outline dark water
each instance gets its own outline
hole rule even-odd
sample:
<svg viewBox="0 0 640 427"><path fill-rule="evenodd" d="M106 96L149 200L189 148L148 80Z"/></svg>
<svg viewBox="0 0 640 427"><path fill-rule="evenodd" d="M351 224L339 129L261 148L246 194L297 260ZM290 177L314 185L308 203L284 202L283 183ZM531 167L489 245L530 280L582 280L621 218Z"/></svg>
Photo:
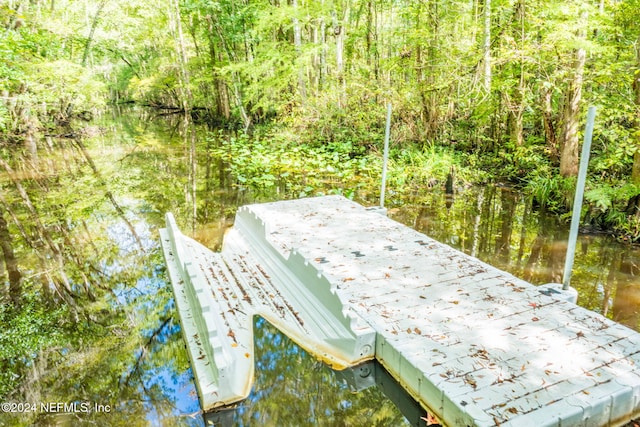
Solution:
<svg viewBox="0 0 640 427"><path fill-rule="evenodd" d="M183 231L213 249L219 249L225 231L232 223L236 208L243 204L294 196L281 193L256 192L234 186L223 165L210 155L203 129L185 122L180 116L159 117L150 112L132 111L103 117L101 129L87 129L86 154L67 140L51 139L36 163L22 169L22 179L32 199L40 206L62 205L61 210L41 214L48 225L55 219L70 230L60 241L75 248L62 251L64 264L80 294L84 276L86 287L105 289L94 302L89 297L78 300L87 307L88 320L76 320L60 341L42 341L37 354L26 358L16 375L22 376L14 390L5 391L2 401L90 402L110 406L110 412L75 412L64 414L39 411L23 415L0 413L0 425L126 425L201 426L205 424L199 406L158 242L158 229L163 227L163 213L172 211ZM249 399L206 420L216 425L261 426L425 425L425 413L401 392L378 365L363 366L354 371L334 372L315 360L259 317L255 322L257 371L255 385ZM568 226L533 208L523 196L508 188L490 186L459 191L453 198L429 189L409 200L390 199L390 217L536 284L560 281ZM640 284L636 278L639 251L601 235L580 236L572 284L580 292L579 304L638 329L640 298ZM20 242L19 230L13 230L20 264L25 273L37 277L48 264L38 263L29 246ZM0 173L0 185L19 202L16 184ZM33 184L33 175L56 175L45 187ZM363 200L355 193L355 200L374 205L374 200Z"/></svg>

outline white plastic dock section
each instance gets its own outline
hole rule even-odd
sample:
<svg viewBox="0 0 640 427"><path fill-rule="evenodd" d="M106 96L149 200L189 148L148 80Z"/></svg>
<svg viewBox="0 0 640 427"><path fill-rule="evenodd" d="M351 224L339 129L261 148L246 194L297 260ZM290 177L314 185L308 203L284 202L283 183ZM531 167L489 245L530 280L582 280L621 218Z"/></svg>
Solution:
<svg viewBox="0 0 640 427"><path fill-rule="evenodd" d="M409 393L449 426L508 426L512 427L571 426L620 426L640 413L640 334L562 299L544 287L536 287L337 195L248 206L239 209L234 227L226 236L222 253L215 254L179 233L171 219L161 237L204 409L239 400L249 392L253 373L251 317L259 313L311 353L341 368L375 356Z"/></svg>

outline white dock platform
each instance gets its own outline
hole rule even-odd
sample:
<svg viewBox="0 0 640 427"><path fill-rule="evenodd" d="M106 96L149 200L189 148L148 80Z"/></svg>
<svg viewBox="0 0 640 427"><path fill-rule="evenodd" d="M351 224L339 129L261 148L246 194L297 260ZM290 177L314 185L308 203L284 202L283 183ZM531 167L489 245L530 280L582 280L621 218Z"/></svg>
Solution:
<svg viewBox="0 0 640 427"><path fill-rule="evenodd" d="M228 233L221 253L214 253L180 233L169 216L167 229L162 231L163 247L204 410L235 402L248 395L253 377L253 353L252 316L261 315L310 352L336 367L352 366L375 356L413 397L431 410L444 424L452 427L467 426L621 426L640 413L640 334L594 313L554 296L548 289L534 286L344 198L331 196L240 207L233 230Z"/></svg>

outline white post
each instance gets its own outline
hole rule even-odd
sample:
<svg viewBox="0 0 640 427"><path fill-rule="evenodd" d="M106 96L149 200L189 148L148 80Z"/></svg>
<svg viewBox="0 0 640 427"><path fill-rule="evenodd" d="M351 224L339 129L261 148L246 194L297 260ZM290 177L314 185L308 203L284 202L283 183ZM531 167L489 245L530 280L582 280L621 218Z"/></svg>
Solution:
<svg viewBox="0 0 640 427"><path fill-rule="evenodd" d="M384 208L386 185L387 166L388 158L389 146L390 126L392 107L390 101L387 105L387 110L385 132L384 142L383 163L382 177L380 199L380 207Z"/></svg>
<svg viewBox="0 0 640 427"><path fill-rule="evenodd" d="M588 111L587 122L582 150L581 159L574 201L570 232L563 277L563 285L562 290L567 291L569 288L574 259L579 225L583 200L584 190L589 159L596 111L595 107L590 106Z"/></svg>

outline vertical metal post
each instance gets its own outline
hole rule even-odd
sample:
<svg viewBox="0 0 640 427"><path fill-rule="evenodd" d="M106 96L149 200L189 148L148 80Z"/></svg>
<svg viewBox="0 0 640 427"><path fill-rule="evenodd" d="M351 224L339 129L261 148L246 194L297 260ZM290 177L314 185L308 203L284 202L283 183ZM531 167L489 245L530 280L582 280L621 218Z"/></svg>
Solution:
<svg viewBox="0 0 640 427"><path fill-rule="evenodd" d="M569 290L571 276L575 255L576 244L583 200L584 189L592 139L596 111L596 107L590 106L588 111L586 128L584 138L577 183L573 206L571 225L563 277L563 283L562 290Z"/></svg>
<svg viewBox="0 0 640 427"><path fill-rule="evenodd" d="M387 105L387 110L385 132L384 142L383 163L382 177L380 197L380 207L384 208L386 185L387 166L388 160L389 144L390 130L390 126L392 107L390 101Z"/></svg>

